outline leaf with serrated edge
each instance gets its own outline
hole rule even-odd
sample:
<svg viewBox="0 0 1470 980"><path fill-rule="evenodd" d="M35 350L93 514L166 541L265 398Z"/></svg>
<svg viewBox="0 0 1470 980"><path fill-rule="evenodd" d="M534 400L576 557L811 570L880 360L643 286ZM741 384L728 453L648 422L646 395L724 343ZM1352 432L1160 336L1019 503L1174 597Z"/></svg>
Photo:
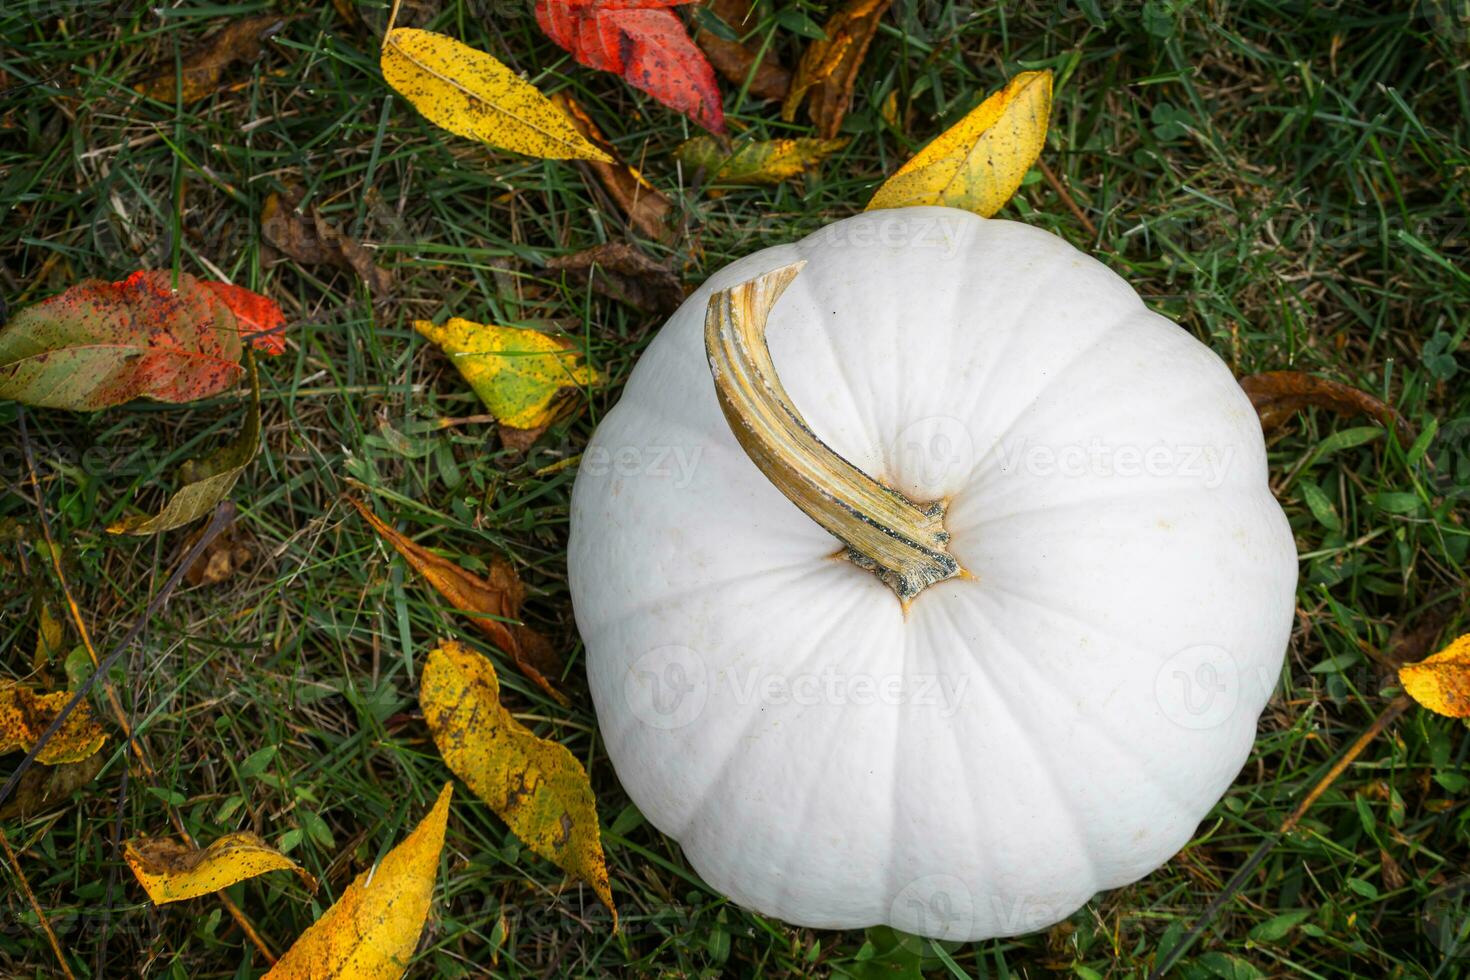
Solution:
<svg viewBox="0 0 1470 980"><path fill-rule="evenodd" d="M1417 703L1436 713L1457 718L1470 718L1470 633L1459 637L1444 649L1422 661L1405 665L1399 669L1399 679L1405 690Z"/></svg>
<svg viewBox="0 0 1470 980"><path fill-rule="evenodd" d="M584 139L566 118L544 95L498 60L443 34L401 27L387 34L381 52L381 69L385 80L431 122L454 134L530 156L553 159L585 159L611 162L607 155Z"/></svg>
<svg viewBox="0 0 1470 980"><path fill-rule="evenodd" d="M91 412L143 397L170 403L182 403L215 395L237 384L243 372L240 362L241 344L237 318L216 295L191 276L164 271L143 271L114 284L92 279L17 312L0 332L0 397L39 407Z"/></svg>
<svg viewBox="0 0 1470 980"><path fill-rule="evenodd" d="M1044 145L1051 103L1051 71L1022 73L921 150L881 186L867 206L867 210L927 205L947 206L968 210L989 218L1011 198Z"/></svg>
<svg viewBox="0 0 1470 980"><path fill-rule="evenodd" d="M205 848L192 848L169 838L141 838L126 842L124 857L131 870L152 901L160 905L210 894L242 881L276 870L290 870L297 874L308 889L315 890L316 882L314 877L253 833L237 832L220 837Z"/></svg>
<svg viewBox="0 0 1470 980"><path fill-rule="evenodd" d="M447 766L487 803L531 850L588 883L617 920L601 845L595 798L585 768L570 751L558 743L540 738L518 722L500 703L498 680L490 660L455 642L445 641L429 654L421 679L420 704L432 736Z"/></svg>
<svg viewBox="0 0 1470 980"><path fill-rule="evenodd" d="M432 903L452 795L452 784L445 785L435 805L417 827L376 865L358 875L335 904L306 931L266 975L267 980L346 978L353 980L400 980L410 965Z"/></svg>

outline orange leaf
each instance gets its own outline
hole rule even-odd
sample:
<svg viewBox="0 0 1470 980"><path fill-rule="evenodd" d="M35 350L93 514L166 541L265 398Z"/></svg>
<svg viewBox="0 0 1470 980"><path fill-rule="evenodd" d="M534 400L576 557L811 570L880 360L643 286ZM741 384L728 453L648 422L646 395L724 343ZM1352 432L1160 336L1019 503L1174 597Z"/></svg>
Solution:
<svg viewBox="0 0 1470 980"><path fill-rule="evenodd" d="M1270 432L1302 408L1316 406L1344 415L1365 414L1372 416L1387 428L1396 429L1405 445L1413 441L1410 427L1396 409L1373 396L1346 385L1297 371L1273 371L1248 376L1238 380L1258 412L1264 431Z"/></svg>
<svg viewBox="0 0 1470 980"><path fill-rule="evenodd" d="M559 659L548 640L522 624L505 621L517 619L524 599L524 588L513 566L499 557L491 561L489 579L476 575L418 545L386 524L361 501L348 497L349 501L377 533L386 540L457 609L471 616L473 621L497 647L510 656L520 671L561 705L570 703L565 695L553 687L548 675L560 674Z"/></svg>
<svg viewBox="0 0 1470 980"><path fill-rule="evenodd" d="M285 315L277 303L267 297L240 286L222 282L206 281L201 284L213 292L237 318L241 337L258 350L270 355L281 355L285 350L284 332L286 328Z"/></svg>

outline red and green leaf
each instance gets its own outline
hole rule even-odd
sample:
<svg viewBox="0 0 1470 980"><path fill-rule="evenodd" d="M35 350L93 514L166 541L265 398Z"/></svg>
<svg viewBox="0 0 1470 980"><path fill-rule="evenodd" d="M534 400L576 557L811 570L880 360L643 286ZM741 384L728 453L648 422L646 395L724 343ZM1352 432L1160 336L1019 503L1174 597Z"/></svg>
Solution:
<svg viewBox="0 0 1470 980"><path fill-rule="evenodd" d="M0 333L0 397L40 407L92 412L142 397L179 404L214 395L235 386L243 377L241 335L238 319L211 289L187 274L175 275L167 271L143 271L114 284L92 279L17 313Z"/></svg>

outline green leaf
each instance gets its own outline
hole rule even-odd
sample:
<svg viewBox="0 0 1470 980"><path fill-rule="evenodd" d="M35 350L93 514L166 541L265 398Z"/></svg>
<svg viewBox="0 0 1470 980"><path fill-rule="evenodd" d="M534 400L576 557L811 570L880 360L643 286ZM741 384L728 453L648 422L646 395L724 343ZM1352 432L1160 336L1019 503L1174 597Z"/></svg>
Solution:
<svg viewBox="0 0 1470 980"><path fill-rule="evenodd" d="M1403 514L1413 513L1418 510L1421 504L1421 500L1416 494L1404 492L1381 492L1374 495L1373 502L1378 509L1388 513Z"/></svg>
<svg viewBox="0 0 1470 980"><path fill-rule="evenodd" d="M1377 887L1370 882L1362 879L1354 878L1349 878L1346 882L1347 887L1356 894L1368 899L1376 899L1379 894Z"/></svg>
<svg viewBox="0 0 1470 980"><path fill-rule="evenodd" d="M247 757L241 764L239 769L240 775L244 778L251 778L257 776L267 768L278 752L279 746L271 745L256 751Z"/></svg>
<svg viewBox="0 0 1470 980"><path fill-rule="evenodd" d="M1315 482L1304 479L1298 483L1303 499L1318 522L1331 531L1341 531L1342 527L1341 522L1332 503L1325 493Z"/></svg>
<svg viewBox="0 0 1470 980"><path fill-rule="evenodd" d="M1319 444L1314 461L1319 461L1329 455L1342 450L1356 447L1380 438L1386 430L1377 426L1363 426L1341 430L1330 435Z"/></svg>
<svg viewBox="0 0 1470 980"><path fill-rule="evenodd" d="M1280 914L1255 926L1249 933L1249 938L1257 942L1275 942L1289 934L1295 927L1306 919L1312 912L1308 909L1299 909Z"/></svg>

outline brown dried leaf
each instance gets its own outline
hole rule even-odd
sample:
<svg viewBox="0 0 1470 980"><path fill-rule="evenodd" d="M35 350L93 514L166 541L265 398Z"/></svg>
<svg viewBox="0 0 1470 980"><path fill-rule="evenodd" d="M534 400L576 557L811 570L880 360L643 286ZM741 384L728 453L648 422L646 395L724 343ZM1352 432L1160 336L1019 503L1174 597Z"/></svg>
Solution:
<svg viewBox="0 0 1470 980"><path fill-rule="evenodd" d="M313 206L306 215L297 210L301 197L299 190L289 189L285 195L273 193L267 198L261 212L261 232L267 243L294 260L307 265L330 265L360 277L377 299L385 298L392 288L392 273L377 265L368 249L333 226Z"/></svg>
<svg viewBox="0 0 1470 980"><path fill-rule="evenodd" d="M1263 430L1268 433L1281 425L1298 411L1309 406L1320 407L1343 415L1366 414L1375 417L1383 426L1396 430L1406 446L1412 441L1412 429L1397 410L1371 395L1349 386L1296 371L1274 371L1247 376L1239 381L1259 414Z"/></svg>
<svg viewBox="0 0 1470 980"><path fill-rule="evenodd" d="M610 242L576 253L551 259L547 263L548 268L566 272L573 282L584 285L590 279L594 291L645 312L670 314L681 305L685 295L682 285L672 271L627 243Z"/></svg>
<svg viewBox="0 0 1470 980"><path fill-rule="evenodd" d="M660 241L666 241L670 233L667 220L673 209L672 203L637 170L624 162L596 125L575 100L564 92L552 95L552 101L564 112L581 135L611 158L612 163L588 160L585 165L594 172L610 196L627 217L629 225L645 236Z"/></svg>
<svg viewBox="0 0 1470 980"><path fill-rule="evenodd" d="M473 574L450 560L434 554L387 525L363 502L349 496L349 501L377 533L387 541L457 609L471 616L475 625L488 636L495 646L510 656L520 671L560 704L569 704L567 697L553 687L549 678L561 673L559 658L549 641L522 624L505 621L518 619L524 599L524 588L513 566L499 557L491 561L488 579Z"/></svg>
<svg viewBox="0 0 1470 980"><path fill-rule="evenodd" d="M227 580L237 571L249 563L252 557L251 550L236 527L232 526L209 542L205 549L186 570L185 579L193 587L218 584ZM185 545L183 550L187 551L202 532L202 528Z"/></svg>
<svg viewBox="0 0 1470 980"><path fill-rule="evenodd" d="M825 139L835 138L852 99L856 77L883 15L893 0L848 0L828 19L823 29L828 41L810 41L793 76L781 109L781 117L789 122L794 119L797 106L806 98L809 113L819 136Z"/></svg>
<svg viewBox="0 0 1470 980"><path fill-rule="evenodd" d="M288 20L273 14L246 18L232 22L185 55L177 69L171 59L155 74L134 86L136 91L150 98L172 103L179 92L184 105L195 102L215 92L226 69L239 62L255 60L261 53L262 43L280 30Z"/></svg>
<svg viewBox="0 0 1470 980"><path fill-rule="evenodd" d="M15 818L25 820L66 803L71 794L90 783L98 775L105 763L107 754L98 752L79 762L47 766L41 765L33 766L24 773L4 805L0 807L0 824Z"/></svg>
<svg viewBox="0 0 1470 980"><path fill-rule="evenodd" d="M699 30L693 39L703 49L716 70L734 84L743 85L750 79L748 93L758 99L775 101L784 99L790 87L791 73L779 63L773 52L768 50L757 67L758 45L729 40L705 30ZM712 0L706 5L716 16L735 31L744 33L752 8L752 0Z"/></svg>

